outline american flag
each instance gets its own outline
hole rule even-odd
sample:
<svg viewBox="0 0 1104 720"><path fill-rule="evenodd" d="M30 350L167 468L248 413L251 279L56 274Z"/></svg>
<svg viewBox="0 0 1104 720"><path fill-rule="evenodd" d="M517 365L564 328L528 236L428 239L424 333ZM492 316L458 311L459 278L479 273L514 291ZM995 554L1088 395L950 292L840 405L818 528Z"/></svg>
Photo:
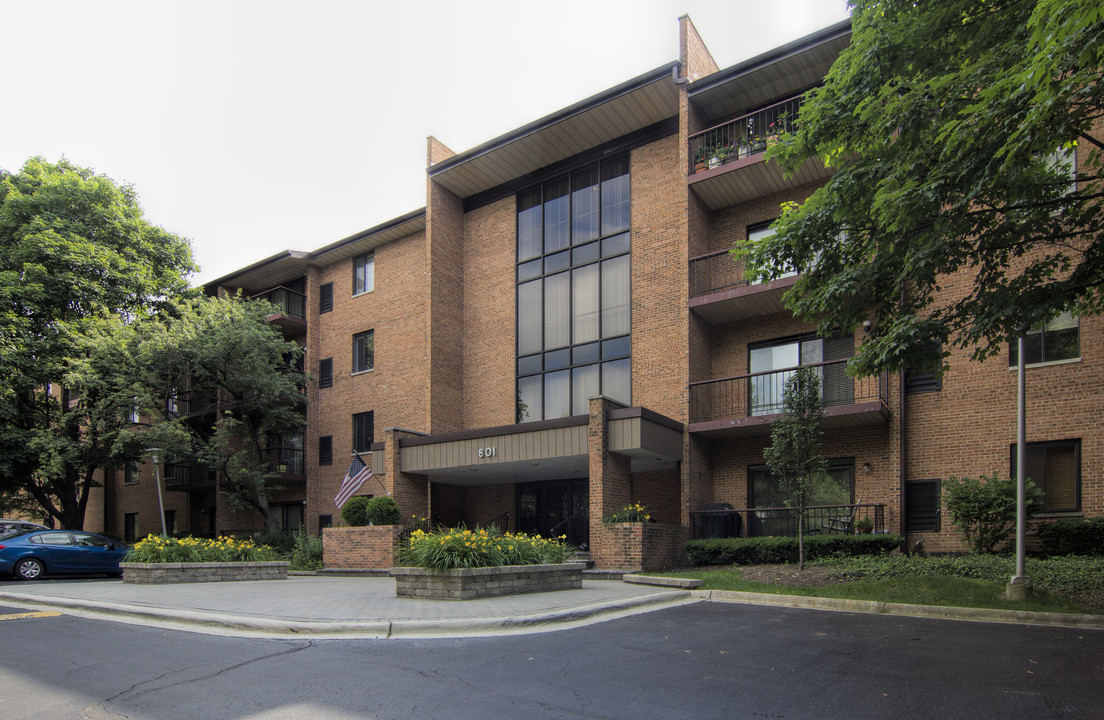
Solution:
<svg viewBox="0 0 1104 720"><path fill-rule="evenodd" d="M344 478L339 492L334 500L336 506L340 509L364 483L368 479L372 477L372 471L361 459L357 453L354 457Z"/></svg>

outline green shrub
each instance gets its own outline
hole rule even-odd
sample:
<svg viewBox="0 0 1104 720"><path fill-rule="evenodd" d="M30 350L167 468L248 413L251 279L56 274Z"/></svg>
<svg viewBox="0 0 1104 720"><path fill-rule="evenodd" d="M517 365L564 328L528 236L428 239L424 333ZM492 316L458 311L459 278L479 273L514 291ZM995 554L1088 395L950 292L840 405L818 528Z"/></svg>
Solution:
<svg viewBox="0 0 1104 720"><path fill-rule="evenodd" d="M493 527L470 530L464 528L442 529L432 533L414 530L406 547L400 549L399 562L409 566L440 570L511 565L526 565L564 562L573 550L561 540L552 540L533 535L504 533Z"/></svg>
<svg viewBox="0 0 1104 720"><path fill-rule="evenodd" d="M1062 519L1040 524L1038 528L1038 535L1043 552L1052 555L1104 555L1104 518L1094 518L1086 520L1072 519Z"/></svg>
<svg viewBox="0 0 1104 720"><path fill-rule="evenodd" d="M370 499L363 496L357 496L350 499L342 506L341 511L342 518L348 526L363 526L367 525L369 521L367 513L368 504Z"/></svg>
<svg viewBox="0 0 1104 720"><path fill-rule="evenodd" d="M991 553L996 551L997 546L1007 541L1015 527L1017 512L1017 482L1013 479L1001 480L995 471L992 476L983 476L979 479L950 477L943 482L947 507L952 523L958 527L971 549L976 552ZM1042 508L1042 492L1029 480L1025 488L1027 516L1032 516Z"/></svg>
<svg viewBox="0 0 1104 720"><path fill-rule="evenodd" d="M651 516L646 507L637 502L626 505L621 509L603 518L603 522L608 523L631 522L645 522L651 520Z"/></svg>
<svg viewBox="0 0 1104 720"><path fill-rule="evenodd" d="M696 565L717 564L731 564L742 565L792 563L798 561L798 543L796 537L758 537L754 538L716 538L693 540L686 543L685 547L692 563ZM888 552L899 547L904 540L900 535L814 535L805 537L805 552L808 559L835 556L875 555Z"/></svg>
<svg viewBox="0 0 1104 720"><path fill-rule="evenodd" d="M400 509L396 501L391 496L382 496L368 499L365 510L368 522L374 525L389 525L400 524L402 516Z"/></svg>
<svg viewBox="0 0 1104 720"><path fill-rule="evenodd" d="M294 547L291 553L289 570L316 570L323 567L323 542L320 536L310 535L301 529L294 534Z"/></svg>
<svg viewBox="0 0 1104 720"><path fill-rule="evenodd" d="M266 545L281 554L286 555L290 553L294 546L294 537L289 533L279 530L262 533L254 536L254 542L258 545Z"/></svg>

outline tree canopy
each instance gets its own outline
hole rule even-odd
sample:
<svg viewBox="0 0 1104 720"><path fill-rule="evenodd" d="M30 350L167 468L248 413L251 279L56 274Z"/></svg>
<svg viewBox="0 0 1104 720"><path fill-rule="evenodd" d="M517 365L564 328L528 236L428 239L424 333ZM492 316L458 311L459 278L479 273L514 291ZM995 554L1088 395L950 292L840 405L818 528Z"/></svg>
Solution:
<svg viewBox="0 0 1104 720"><path fill-rule="evenodd" d="M851 330L871 319L870 334L848 366L857 375L910 368L941 369L951 347L967 348L975 360L999 353L1004 341L1067 311L1086 316L1104 311L1104 221L1101 174L1104 133L1104 8L1098 0L946 0L934 4L907 0L866 0L853 3L851 43L832 67L823 86L808 92L794 131L768 152L790 172L811 160L833 167L831 178L803 203L785 205L774 237L736 250L748 259L749 274L773 280L792 266L803 271L785 302L797 315L818 323L821 334Z"/></svg>
<svg viewBox="0 0 1104 720"><path fill-rule="evenodd" d="M199 297L179 300L163 317L134 327L131 355L148 391L143 402L154 423L145 437L182 461L195 462L218 471L219 489L226 494L233 508L253 508L264 518L268 531L277 529L276 520L269 510L269 496L279 485L279 465L302 462L305 395L301 392L306 379L302 369L302 349L286 339L265 318L275 310L270 303L232 298Z"/></svg>
<svg viewBox="0 0 1104 720"><path fill-rule="evenodd" d="M0 171L0 492L10 497L30 496L64 527L81 528L94 470L122 459L114 434L123 420L97 414L114 413L119 401L109 377L94 378L90 371L97 335L114 319L146 317L170 297L187 289L186 274L194 269L189 241L148 222L132 188L64 160L54 163L32 157L17 174Z"/></svg>

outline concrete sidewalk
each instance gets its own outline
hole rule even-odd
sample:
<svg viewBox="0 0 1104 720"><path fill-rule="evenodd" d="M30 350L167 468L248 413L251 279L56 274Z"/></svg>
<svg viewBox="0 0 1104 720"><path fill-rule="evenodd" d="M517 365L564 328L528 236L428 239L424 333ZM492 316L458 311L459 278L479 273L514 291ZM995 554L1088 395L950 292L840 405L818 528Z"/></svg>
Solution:
<svg viewBox="0 0 1104 720"><path fill-rule="evenodd" d="M377 638L442 638L534 633L582 626L619 617L700 601L707 601L957 620L1045 625L1104 630L1104 616L1028 612L1015 610L958 608L713 590L691 591L609 580L584 580L582 589L462 601L435 601L396 597L394 579L383 577L332 577L321 576L292 576L285 580L154 585L125 584L120 580L84 579L57 579L29 582L0 582L0 603L33 610L56 610L72 615L203 633L246 637Z"/></svg>
<svg viewBox="0 0 1104 720"><path fill-rule="evenodd" d="M394 579L375 577L292 576L283 580L157 585L125 584L121 580L55 579L31 582L0 582L0 603L38 610L58 610L68 614L223 635L271 637L306 636L321 638L449 637L531 633L580 626L618 617L700 600L692 592L602 580L585 580L581 589L461 601L435 601L396 597Z"/></svg>

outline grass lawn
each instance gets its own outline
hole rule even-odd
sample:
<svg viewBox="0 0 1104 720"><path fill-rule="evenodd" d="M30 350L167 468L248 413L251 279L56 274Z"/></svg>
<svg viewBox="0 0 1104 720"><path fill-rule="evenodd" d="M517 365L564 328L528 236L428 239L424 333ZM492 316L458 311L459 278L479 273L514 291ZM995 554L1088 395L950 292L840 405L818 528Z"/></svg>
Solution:
<svg viewBox="0 0 1104 720"><path fill-rule="evenodd" d="M670 576L703 579L702 589L730 590L751 592L942 606L1018 610L1045 612L1102 614L1100 610L1077 603L1065 597L1036 588L1032 598L1024 602L1011 602L1004 599L1005 582L949 576L937 577L895 577L876 579L859 579L816 586L779 584L744 580L740 576L741 567L716 569L706 569L662 574Z"/></svg>

